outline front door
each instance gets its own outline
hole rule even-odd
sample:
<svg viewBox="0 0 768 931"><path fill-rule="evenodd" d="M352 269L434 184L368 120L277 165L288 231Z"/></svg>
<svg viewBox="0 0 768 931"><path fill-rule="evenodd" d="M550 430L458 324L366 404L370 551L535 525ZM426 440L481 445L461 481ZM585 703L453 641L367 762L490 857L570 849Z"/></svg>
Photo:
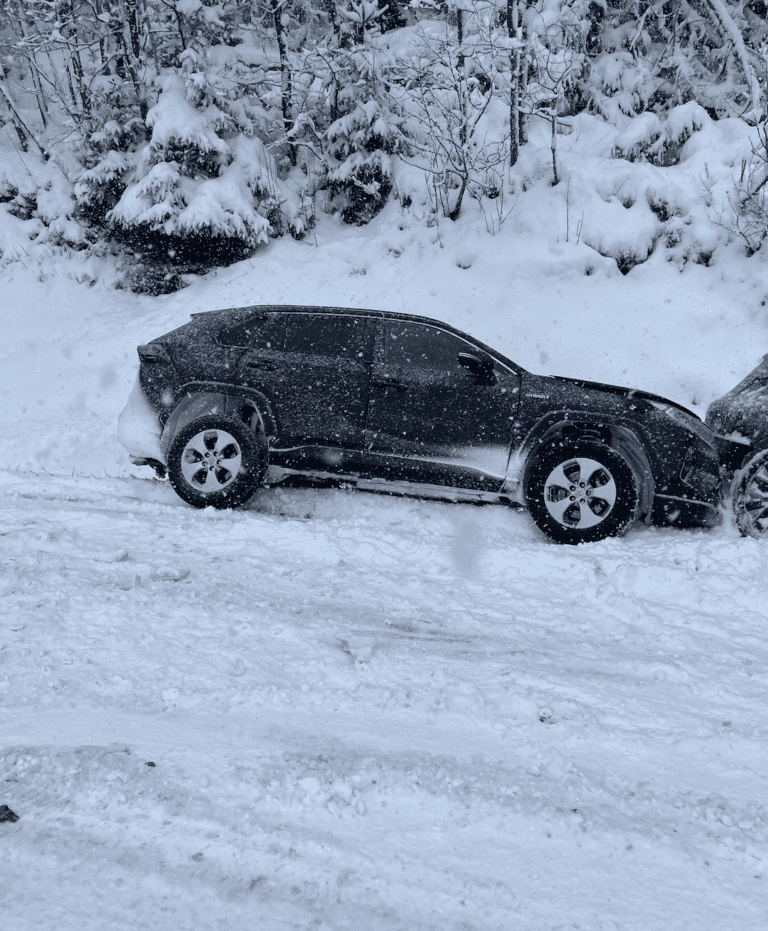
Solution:
<svg viewBox="0 0 768 931"><path fill-rule="evenodd" d="M371 375L371 390L363 460L370 474L397 480L421 482L490 491L500 491L509 461L510 444L519 398L520 376L470 342L435 325L386 319L378 321L376 352ZM459 353L472 356L486 366L483 375L469 369L459 361Z"/></svg>

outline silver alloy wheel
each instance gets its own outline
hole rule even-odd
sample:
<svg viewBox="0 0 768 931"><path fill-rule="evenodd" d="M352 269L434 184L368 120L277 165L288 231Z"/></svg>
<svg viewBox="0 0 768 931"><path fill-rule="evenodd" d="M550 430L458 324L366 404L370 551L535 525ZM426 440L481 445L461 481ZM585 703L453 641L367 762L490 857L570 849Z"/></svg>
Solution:
<svg viewBox="0 0 768 931"><path fill-rule="evenodd" d="M186 443L181 458L181 468L184 478L191 487L204 493L218 492L228 487L237 478L242 466L242 452L238 441L227 431L220 429L207 429L196 434Z"/></svg>
<svg viewBox="0 0 768 931"><path fill-rule="evenodd" d="M743 487L741 502L741 519L739 523L742 529L748 534L754 536L759 536L768 531L768 458L763 458L759 465L748 477Z"/></svg>
<svg viewBox="0 0 768 931"><path fill-rule="evenodd" d="M551 471L545 482L544 503L551 517L563 527L580 530L593 527L603 522L612 511L617 495L617 488L615 480L608 468L602 463L590 458L576 457L560 464Z"/></svg>

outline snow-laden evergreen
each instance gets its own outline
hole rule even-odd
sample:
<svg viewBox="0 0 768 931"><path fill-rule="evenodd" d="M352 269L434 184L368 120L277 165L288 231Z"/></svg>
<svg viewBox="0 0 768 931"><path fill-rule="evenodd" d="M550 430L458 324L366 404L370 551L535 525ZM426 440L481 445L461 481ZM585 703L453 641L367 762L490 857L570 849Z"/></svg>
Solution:
<svg viewBox="0 0 768 931"><path fill-rule="evenodd" d="M612 157L670 166L680 159L684 141L711 121L763 126L768 32L763 6L718 0L668 5L658 0L636 7L624 0L608 5L576 0L463 0L444 4L333 0L314 6L304 0L209 3L112 0L103 10L77 3L53 11L43 0L3 0L0 28L0 113L8 138L32 164L58 164L67 192L56 199L61 212L39 211L49 179L35 168L23 179L15 168L8 183L20 199L17 212L42 221L41 241L72 248L98 246L114 236L145 260L182 271L234 260L285 233L305 237L324 210L355 226L371 221L393 195L401 202L429 199L431 213L457 219L469 198L514 200L524 184L525 151L540 122L549 127L553 183L567 177L558 162L560 138L579 114L597 114L618 133ZM727 207L715 206L715 224L730 230L752 253L761 247L765 225L760 198L760 144L738 156L748 166L733 175Z"/></svg>

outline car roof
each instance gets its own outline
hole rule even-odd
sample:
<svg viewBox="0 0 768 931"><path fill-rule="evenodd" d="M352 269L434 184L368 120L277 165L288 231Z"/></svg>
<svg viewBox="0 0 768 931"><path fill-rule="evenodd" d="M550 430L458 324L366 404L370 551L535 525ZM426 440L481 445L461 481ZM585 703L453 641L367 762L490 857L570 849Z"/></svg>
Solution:
<svg viewBox="0 0 768 931"><path fill-rule="evenodd" d="M454 331L463 335L467 335L442 321L418 315L369 309L329 306L301 305L278 305L266 304L222 309L218 310L191 314L195 318L206 317L210 315L224 316L231 315L239 317L252 314L297 313L306 313L336 315L365 316L386 319L394 319L431 324Z"/></svg>
<svg viewBox="0 0 768 931"><path fill-rule="evenodd" d="M231 315L233 323L251 315L281 313L281 314L306 313L334 315L365 316L377 319L390 319L432 325L438 327L470 341L486 352L504 362L522 373L526 371L518 364L513 362L497 350L488 346L475 337L440 320L419 315L371 309L306 305L279 305L267 304L223 309L212 311L195 313L190 316L196 319L216 316L221 322Z"/></svg>

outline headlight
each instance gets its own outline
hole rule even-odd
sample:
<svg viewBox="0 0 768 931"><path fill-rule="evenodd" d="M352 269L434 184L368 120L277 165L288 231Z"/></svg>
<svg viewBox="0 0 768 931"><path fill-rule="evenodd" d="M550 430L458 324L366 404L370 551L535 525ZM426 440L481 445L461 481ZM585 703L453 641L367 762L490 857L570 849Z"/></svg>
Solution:
<svg viewBox="0 0 768 931"><path fill-rule="evenodd" d="M694 435L708 446L713 448L714 442L714 436L712 431L696 416L675 406L654 401L650 401L656 409L662 411L679 425Z"/></svg>
<svg viewBox="0 0 768 931"><path fill-rule="evenodd" d="M720 485L718 458L716 453L708 447L705 449L696 445L691 445L687 451L680 472L680 477L684 484L692 488L704 488L712 494Z"/></svg>

